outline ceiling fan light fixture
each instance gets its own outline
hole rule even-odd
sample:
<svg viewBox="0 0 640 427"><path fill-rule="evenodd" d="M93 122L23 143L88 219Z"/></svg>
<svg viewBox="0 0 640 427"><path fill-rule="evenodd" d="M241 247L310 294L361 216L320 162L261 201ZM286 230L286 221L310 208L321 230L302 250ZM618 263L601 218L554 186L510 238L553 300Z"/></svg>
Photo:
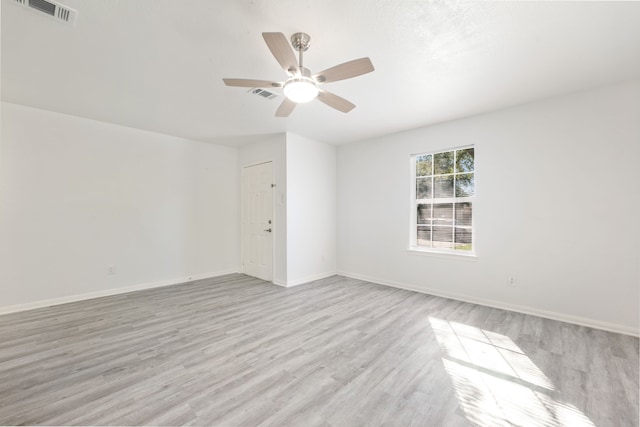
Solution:
<svg viewBox="0 0 640 427"><path fill-rule="evenodd" d="M296 103L306 103L311 101L318 96L319 90L316 83L311 77L300 76L296 77L293 77L284 82L283 94L290 100Z"/></svg>

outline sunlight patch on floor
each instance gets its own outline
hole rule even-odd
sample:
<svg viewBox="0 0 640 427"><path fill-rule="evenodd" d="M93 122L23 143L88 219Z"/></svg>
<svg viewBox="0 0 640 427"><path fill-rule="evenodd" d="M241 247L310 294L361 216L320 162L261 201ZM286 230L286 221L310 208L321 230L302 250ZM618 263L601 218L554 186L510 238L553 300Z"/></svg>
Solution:
<svg viewBox="0 0 640 427"><path fill-rule="evenodd" d="M456 396L469 421L479 425L543 427L584 426L595 427L590 419L574 406L558 399L559 393L549 379L511 339L503 335L462 324L430 317L430 322L439 343L444 353L443 362L445 368L452 380Z"/></svg>

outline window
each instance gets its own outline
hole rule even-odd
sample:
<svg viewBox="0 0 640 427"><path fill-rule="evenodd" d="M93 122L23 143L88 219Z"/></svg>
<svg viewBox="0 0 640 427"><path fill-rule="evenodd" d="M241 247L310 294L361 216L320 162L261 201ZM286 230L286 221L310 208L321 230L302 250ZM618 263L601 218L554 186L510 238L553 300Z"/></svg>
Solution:
<svg viewBox="0 0 640 427"><path fill-rule="evenodd" d="M446 151L415 155L411 157L412 179L412 195L411 249L466 254L472 254L474 250L473 243L473 202L475 191L474 146Z"/></svg>

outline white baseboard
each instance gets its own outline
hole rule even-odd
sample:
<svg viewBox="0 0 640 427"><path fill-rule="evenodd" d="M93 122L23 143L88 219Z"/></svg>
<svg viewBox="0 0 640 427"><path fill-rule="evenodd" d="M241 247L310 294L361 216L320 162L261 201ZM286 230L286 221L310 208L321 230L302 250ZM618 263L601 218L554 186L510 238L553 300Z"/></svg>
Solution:
<svg viewBox="0 0 640 427"><path fill-rule="evenodd" d="M146 283L110 289L87 293L72 295L58 298L36 301L28 303L9 306L0 307L0 315L46 307L68 303L108 296L126 293L142 290L167 286L191 282L198 280L236 273L237 269L215 272L195 275L150 283Z"/></svg>
<svg viewBox="0 0 640 427"><path fill-rule="evenodd" d="M277 286L292 287L329 277L336 274L347 277L374 283L417 292L481 305L570 323L637 337L640 336L640 331L629 326L609 323L587 318L549 311L526 306L516 305L498 301L478 298L470 296L417 287L413 285L352 273L342 272L329 272L289 282L273 281ZM221 276L238 272L234 269L177 278L168 280L103 290L89 293L80 294L16 305L0 307L0 315L63 304L73 302L155 288L191 282L197 280Z"/></svg>
<svg viewBox="0 0 640 427"><path fill-rule="evenodd" d="M322 279L336 275L336 272L326 272L320 274L304 277L306 278L290 281L286 281L286 282L278 280L273 280L272 283L279 286L286 287L292 287L308 283L313 281Z"/></svg>
<svg viewBox="0 0 640 427"><path fill-rule="evenodd" d="M287 287L291 287L300 285L308 283L314 281L322 279L336 275L336 272L323 272L325 273L315 274L317 275L308 276L304 278L290 281L287 281Z"/></svg>
<svg viewBox="0 0 640 427"><path fill-rule="evenodd" d="M640 336L639 330L629 326L610 323L582 317L544 310L526 306L522 306L499 301L483 299L461 294L442 292L442 291L418 287L413 285L371 277L354 273L350 273L341 271L337 273L339 275L378 284L417 292L450 299L516 312L579 325L612 332L638 337Z"/></svg>

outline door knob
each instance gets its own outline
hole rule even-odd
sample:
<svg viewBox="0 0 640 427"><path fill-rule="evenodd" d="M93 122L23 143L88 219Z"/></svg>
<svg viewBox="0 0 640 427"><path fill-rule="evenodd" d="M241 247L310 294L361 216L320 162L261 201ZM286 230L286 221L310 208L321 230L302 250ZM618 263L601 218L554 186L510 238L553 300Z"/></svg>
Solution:
<svg viewBox="0 0 640 427"><path fill-rule="evenodd" d="M269 228L263 231L269 232L272 232L272 230L273 229Z"/></svg>

